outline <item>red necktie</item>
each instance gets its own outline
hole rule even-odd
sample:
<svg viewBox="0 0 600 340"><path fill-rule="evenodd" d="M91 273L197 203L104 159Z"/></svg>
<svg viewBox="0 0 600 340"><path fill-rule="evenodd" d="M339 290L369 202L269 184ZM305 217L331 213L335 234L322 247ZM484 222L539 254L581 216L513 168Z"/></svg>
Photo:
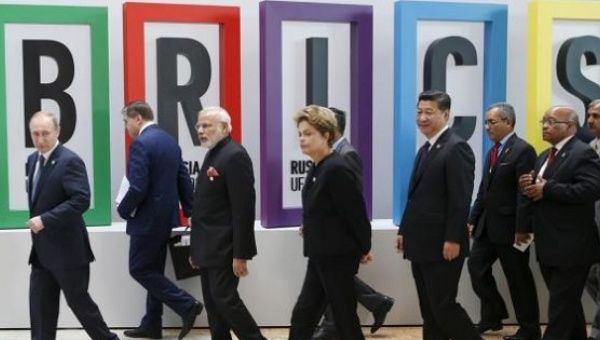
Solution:
<svg viewBox="0 0 600 340"><path fill-rule="evenodd" d="M547 163L547 167L550 167L553 163L555 161L557 150L554 146L550 151L549 155L548 156Z"/></svg>
<svg viewBox="0 0 600 340"><path fill-rule="evenodd" d="M498 158L498 152L501 145L499 142L496 142L490 153L490 168L494 168L497 162Z"/></svg>

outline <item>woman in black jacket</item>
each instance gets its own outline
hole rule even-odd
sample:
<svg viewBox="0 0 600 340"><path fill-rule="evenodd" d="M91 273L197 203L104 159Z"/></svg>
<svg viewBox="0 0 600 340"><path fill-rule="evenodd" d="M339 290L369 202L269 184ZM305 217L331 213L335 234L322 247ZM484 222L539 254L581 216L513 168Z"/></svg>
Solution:
<svg viewBox="0 0 600 340"><path fill-rule="evenodd" d="M341 156L332 150L332 142L337 122L333 112L326 108L311 104L295 114L294 119L297 125L301 151L310 157L314 164L307 175L302 191L304 254L309 259L303 286L292 314L290 333L290 340L305 340L310 339L327 303L331 305L340 338L345 340L364 339L356 311L356 294L353 279L358 270L359 262L365 263L371 260L371 228L362 194L355 183L356 179Z"/></svg>

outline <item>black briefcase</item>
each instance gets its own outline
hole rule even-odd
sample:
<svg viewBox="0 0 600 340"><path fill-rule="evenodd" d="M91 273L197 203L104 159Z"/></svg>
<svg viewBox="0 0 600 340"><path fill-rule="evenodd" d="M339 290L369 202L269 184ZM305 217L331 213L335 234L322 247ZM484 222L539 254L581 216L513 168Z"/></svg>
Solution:
<svg viewBox="0 0 600 340"><path fill-rule="evenodd" d="M190 244L184 244L181 242L182 236L191 234L189 230L185 230L182 234L181 232L172 234L172 235L169 241L169 247L175 275L176 280L180 280L200 275L199 269L193 268L189 262L190 248Z"/></svg>

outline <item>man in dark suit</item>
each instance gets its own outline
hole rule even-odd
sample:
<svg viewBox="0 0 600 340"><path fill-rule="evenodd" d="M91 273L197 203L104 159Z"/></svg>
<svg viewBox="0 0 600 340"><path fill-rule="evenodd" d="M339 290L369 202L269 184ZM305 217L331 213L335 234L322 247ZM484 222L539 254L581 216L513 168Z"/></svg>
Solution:
<svg viewBox="0 0 600 340"><path fill-rule="evenodd" d="M445 93L440 91L427 91L420 94L418 100L416 120L418 127L428 140L417 154L410 182L407 202L399 228L396 247L398 251L402 251L406 259L410 260L419 298L421 313L424 321L423 330L423 340L447 339L460 340L481 339L467 313L456 301L458 286L464 260L469 251L469 240L467 228L467 221L473 186L475 162L473 152L467 143L449 130L447 123L450 115L451 98Z"/></svg>
<svg viewBox="0 0 600 340"><path fill-rule="evenodd" d="M131 276L147 290L146 313L138 327L124 332L127 337L160 339L162 335L162 322L163 302L182 317L182 328L179 335L181 340L192 328L196 318L202 311L203 306L184 290L180 289L164 276L167 247L172 228L178 225L179 201L186 217L191 215L192 195L192 183L181 156L181 151L175 140L153 122L154 116L150 106L142 101L134 101L126 106L122 112L126 128L130 136L134 139L131 145L127 169L127 178L130 184L129 189L118 206L119 215L127 221L127 233L130 237L129 268Z"/></svg>
<svg viewBox="0 0 600 340"><path fill-rule="evenodd" d="M27 162L28 186L28 197L30 217L27 223L32 235L32 246L29 261L32 267L30 278L30 302L31 338L37 340L52 340L56 338L56 328L59 311L59 298L61 289L69 306L89 336L95 340L118 339L116 335L110 332L97 306L88 293L90 262L94 260L83 216L90 204L90 191L85 165L79 156L59 143L58 138L60 130L57 118L53 113L37 112L32 116L29 125L32 141L37 151L29 156Z"/></svg>
<svg viewBox="0 0 600 340"><path fill-rule="evenodd" d="M232 129L230 115L221 107L210 107L199 112L196 128L201 145L209 149L197 178L192 217L191 250L191 263L200 269L202 289L212 338L220 340L231 340L230 329L234 332L238 338L246 340L257 339L265 339L240 297L237 290L239 279L248 274L247 261L252 259L257 253L254 233L255 203L254 177L251 159L244 148L231 139L230 134Z"/></svg>
<svg viewBox="0 0 600 340"><path fill-rule="evenodd" d="M468 267L473 288L481 302L481 320L477 327L481 334L489 330L501 330L502 320L508 317L506 306L497 288L492 271L493 263L499 260L506 277L516 315L520 328L515 335L504 336L504 340L539 340L541 335L539 325L539 310L535 283L529 265L529 247L524 251L517 250L513 245L527 242L531 235L530 225L517 225L517 205L526 204L526 198L519 194L518 180L521 175L529 172L533 169L536 157L534 148L516 135L514 129L516 118L513 106L506 103L496 103L489 107L486 114L485 126L491 140L495 143L486 156L481 183L469 220L469 226L474 240L468 262Z"/></svg>
<svg viewBox="0 0 600 340"><path fill-rule="evenodd" d="M355 276L354 280L356 289L357 299L363 306L373 313L374 321L370 331L374 333L382 326L388 313L391 309L394 303L394 299L378 292L359 278ZM362 162L358 153L350 143L344 136L346 124L346 112L333 107L328 108L336 115L337 127L333 141L333 149L341 155L351 170L355 178L359 190L362 191ZM324 314L323 320L311 339L315 340L338 339L339 337L331 308L328 306Z"/></svg>
<svg viewBox="0 0 600 340"><path fill-rule="evenodd" d="M570 107L556 106L548 109L541 120L543 139L553 146L537 157L534 172L520 176L519 183L522 191L531 201L530 213L519 215L519 225L531 223L535 237L536 252L542 274L549 291L548 324L543 336L544 340L558 339L583 340L587 339L584 315L581 300L585 282L591 264L600 261L600 243L594 219L594 203L600 196L600 162L597 155L588 144L574 137L578 124L578 114Z"/></svg>
<svg viewBox="0 0 600 340"><path fill-rule="evenodd" d="M591 333L588 340L600 340L600 264L597 263L591 266L585 286L586 290L592 298L596 304L596 310L592 325ZM590 145L595 152L600 155L600 99L596 99L589 104L587 114L588 118L587 121L589 129L596 137L590 143ZM600 201L595 201L595 221L598 228L600 228Z"/></svg>

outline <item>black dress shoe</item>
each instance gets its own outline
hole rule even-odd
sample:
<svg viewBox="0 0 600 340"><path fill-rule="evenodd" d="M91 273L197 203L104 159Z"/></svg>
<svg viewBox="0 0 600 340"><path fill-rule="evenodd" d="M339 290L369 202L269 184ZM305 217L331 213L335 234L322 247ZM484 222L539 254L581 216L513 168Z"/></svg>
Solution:
<svg viewBox="0 0 600 340"><path fill-rule="evenodd" d="M182 317L182 327L178 337L178 339L182 339L189 333L193 326L197 317L202 311L204 307L199 301L196 301L188 313Z"/></svg>
<svg viewBox="0 0 600 340"><path fill-rule="evenodd" d="M370 330L371 334L375 333L379 328L381 328L389 311L390 311L395 301L394 299L386 296L384 300L380 304L377 309L373 312L374 322Z"/></svg>
<svg viewBox="0 0 600 340"><path fill-rule="evenodd" d="M314 333L311 339L312 340L339 340L340 338L338 333L336 329L329 327L318 327L316 331Z"/></svg>
<svg viewBox="0 0 600 340"><path fill-rule="evenodd" d="M491 322L485 321L483 321L476 325L475 326L480 335L488 331L497 331L502 330L503 326L501 321Z"/></svg>
<svg viewBox="0 0 600 340"><path fill-rule="evenodd" d="M151 330L145 329L141 327L138 327L138 328L126 330L123 332L124 336L132 338L139 338L158 339L162 339L162 331L161 329L157 330Z"/></svg>

